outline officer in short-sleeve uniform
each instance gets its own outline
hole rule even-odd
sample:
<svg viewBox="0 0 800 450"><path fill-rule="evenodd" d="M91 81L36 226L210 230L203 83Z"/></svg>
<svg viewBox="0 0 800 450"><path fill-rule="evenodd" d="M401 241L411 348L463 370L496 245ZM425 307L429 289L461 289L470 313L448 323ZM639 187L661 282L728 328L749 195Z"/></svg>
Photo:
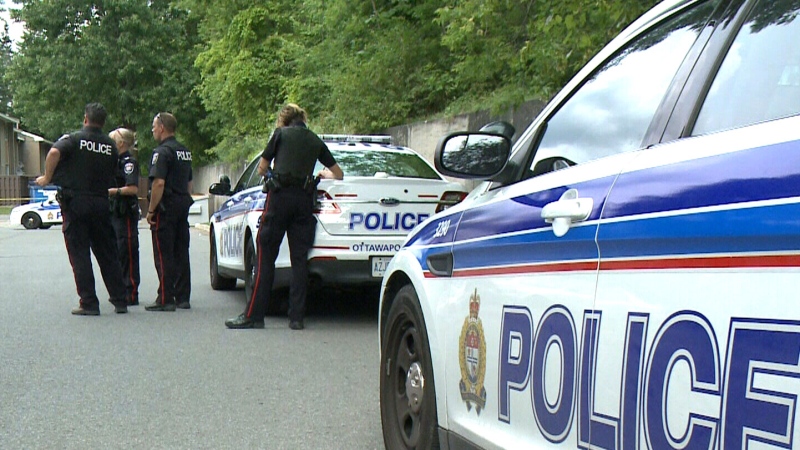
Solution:
<svg viewBox="0 0 800 450"><path fill-rule="evenodd" d="M111 197L112 207L112 222L117 238L117 246L122 270L126 301L128 305L139 305L138 294L140 276L138 223L141 218L137 195L125 195L121 190L128 186L136 187L137 193L140 174L138 163L126 148L119 156L119 160L115 178L116 186Z"/></svg>
<svg viewBox="0 0 800 450"><path fill-rule="evenodd" d="M99 315L100 311L90 253L91 248L99 265L103 280L117 313L127 313L125 293L109 208L108 189L114 185L114 177L118 156L114 142L101 129L105 122L106 112L103 106L98 103L90 103L85 108L84 126L81 130L61 137L53 146L46 157L45 174L35 181L43 187L51 182L59 186L59 198L63 219L62 229L81 305L71 311L77 315Z"/></svg>
<svg viewBox="0 0 800 450"><path fill-rule="evenodd" d="M296 330L303 329L308 279L308 253L314 243L316 222L313 212L317 181L312 175L317 159L329 170L330 177L341 179L343 174L331 153L323 141L305 126L305 111L291 103L282 109L278 122L279 126L272 135L262 155L258 171L263 175L274 160L269 188L257 238L257 256L256 273L252 295L243 314L226 321L227 328L263 328L274 277L275 263L284 234L288 236L292 273L292 279L290 287L289 327Z"/></svg>
<svg viewBox="0 0 800 450"><path fill-rule="evenodd" d="M174 134L177 123L173 115L168 113L159 113L153 120L153 134L159 144L153 151L149 172L150 198L147 219L151 229L155 264L159 279L158 297L155 302L144 309L151 311L173 311L177 308L190 309L190 289L189 234L188 213L193 200L190 194L192 175L192 156L190 151L175 138Z"/></svg>

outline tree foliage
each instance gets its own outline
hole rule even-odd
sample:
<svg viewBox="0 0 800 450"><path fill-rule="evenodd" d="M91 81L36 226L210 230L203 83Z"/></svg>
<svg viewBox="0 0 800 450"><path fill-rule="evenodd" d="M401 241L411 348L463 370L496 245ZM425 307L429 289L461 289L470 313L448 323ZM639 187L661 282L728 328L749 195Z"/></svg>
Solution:
<svg viewBox="0 0 800 450"><path fill-rule="evenodd" d="M51 137L76 125L85 102L99 99L112 111L111 122L146 130L155 111L170 110L185 118L181 131L188 144L230 161L247 158L263 147L280 107L287 102L297 102L309 112L312 127L319 132L356 133L378 132L399 123L485 108L509 108L531 98L545 99L563 85L592 55L638 15L655 4L657 0L565 0L558 2L530 0L372 0L363 3L344 0L309 0L304 2L239 0L23 0L19 16L29 27L9 70L15 112L26 125Z"/></svg>
<svg viewBox="0 0 800 450"><path fill-rule="evenodd" d="M94 101L101 102L109 112L106 129L123 126L136 130L140 148L145 150L140 158L146 157L154 144L150 131L152 119L159 111L172 111L179 120L178 136L190 147L200 150L209 146L211 141L200 132L196 122L205 115L200 100L194 91L200 76L193 68L198 42L196 23L187 11L174 8L166 0L23 0L21 9L15 12L18 19L25 22L26 30L7 76L14 94L14 111L26 128L51 139L81 126L84 104Z"/></svg>
<svg viewBox="0 0 800 450"><path fill-rule="evenodd" d="M12 43L9 34L9 27L8 23L3 23L4 30L0 38L0 113L10 115L13 113L12 106L12 95L11 90L6 82L3 82L11 62L12 56Z"/></svg>

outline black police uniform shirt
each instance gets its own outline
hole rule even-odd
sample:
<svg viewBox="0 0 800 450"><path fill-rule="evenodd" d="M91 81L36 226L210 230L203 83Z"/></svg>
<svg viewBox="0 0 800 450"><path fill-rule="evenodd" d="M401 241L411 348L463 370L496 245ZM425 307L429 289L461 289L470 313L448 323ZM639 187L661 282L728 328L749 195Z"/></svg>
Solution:
<svg viewBox="0 0 800 450"><path fill-rule="evenodd" d="M86 126L79 131L62 136L52 146L60 151L60 158L53 177L53 183L65 189L71 190L73 194L87 194L108 197L108 189L115 186L114 176L118 161L117 149L113 140L98 127Z"/></svg>
<svg viewBox="0 0 800 450"><path fill-rule="evenodd" d="M191 195L188 191L188 185L192 178L192 168L191 164L192 158L191 152L187 149L172 136L165 139L154 149L149 170L149 182L151 188L154 178L165 179L164 195Z"/></svg>
<svg viewBox="0 0 800 450"><path fill-rule="evenodd" d="M122 188L128 186L138 186L140 172L139 167L137 162L128 151L119 155L119 159L115 179L117 188ZM128 202L129 207L128 212L132 214L138 214L138 199L134 196L122 196L123 200Z"/></svg>
<svg viewBox="0 0 800 450"><path fill-rule="evenodd" d="M300 179L311 175L317 160L321 162L325 167L331 167L337 163L325 143L314 133L307 128L305 124L298 124L279 128L275 130L262 154L262 158L273 162L274 172L281 175L287 175Z"/></svg>
<svg viewBox="0 0 800 450"><path fill-rule="evenodd" d="M119 155L119 159L118 168L116 174L116 187L121 188L127 186L138 186L140 171L137 162L128 151L127 151Z"/></svg>

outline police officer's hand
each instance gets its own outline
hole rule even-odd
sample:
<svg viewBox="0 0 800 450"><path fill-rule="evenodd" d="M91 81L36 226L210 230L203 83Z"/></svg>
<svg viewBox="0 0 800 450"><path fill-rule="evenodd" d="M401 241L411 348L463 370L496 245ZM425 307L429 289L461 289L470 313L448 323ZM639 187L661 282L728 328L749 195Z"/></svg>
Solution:
<svg viewBox="0 0 800 450"><path fill-rule="evenodd" d="M147 222L151 225L155 225L156 224L155 219L155 213L148 211L146 218Z"/></svg>
<svg viewBox="0 0 800 450"><path fill-rule="evenodd" d="M35 181L37 185L43 187L49 184L50 182L49 178L48 180L44 175L37 177Z"/></svg>

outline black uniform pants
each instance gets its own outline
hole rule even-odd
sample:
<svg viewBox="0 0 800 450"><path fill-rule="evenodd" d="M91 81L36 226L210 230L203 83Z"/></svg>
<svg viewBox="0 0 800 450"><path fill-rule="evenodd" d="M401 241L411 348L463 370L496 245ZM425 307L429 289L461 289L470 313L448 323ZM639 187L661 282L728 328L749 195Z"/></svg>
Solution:
<svg viewBox="0 0 800 450"><path fill-rule="evenodd" d="M123 283L125 287L125 297L128 304L134 303L138 303L138 292L140 280L139 246L138 219L138 209L135 216L130 214L124 217L112 217L112 222L116 237L117 248L120 260L123 277Z"/></svg>
<svg viewBox="0 0 800 450"><path fill-rule="evenodd" d="M96 293L94 274L92 266L90 251L94 254L99 266L104 283L113 304L125 304L125 293L115 240L115 234L111 222L108 198L104 196L77 195L61 205L63 221L62 230L82 309L99 310L99 300Z"/></svg>
<svg viewBox="0 0 800 450"><path fill-rule="evenodd" d="M248 318L263 320L270 297L275 271L275 263L284 235L288 235L292 273L292 279L290 288L289 319L293 321L302 320L304 316L308 282L308 253L312 246L315 238L316 220L313 215L313 197L298 187L291 187L269 192L257 237L257 258L255 279L252 297L248 302L245 314Z"/></svg>
<svg viewBox="0 0 800 450"><path fill-rule="evenodd" d="M161 304L190 302L191 278L189 256L189 235L188 212L193 201L191 197L187 196L173 196L162 198L163 211L157 211L154 218L155 224L151 226L152 241L155 267L158 275L159 283L156 302Z"/></svg>

